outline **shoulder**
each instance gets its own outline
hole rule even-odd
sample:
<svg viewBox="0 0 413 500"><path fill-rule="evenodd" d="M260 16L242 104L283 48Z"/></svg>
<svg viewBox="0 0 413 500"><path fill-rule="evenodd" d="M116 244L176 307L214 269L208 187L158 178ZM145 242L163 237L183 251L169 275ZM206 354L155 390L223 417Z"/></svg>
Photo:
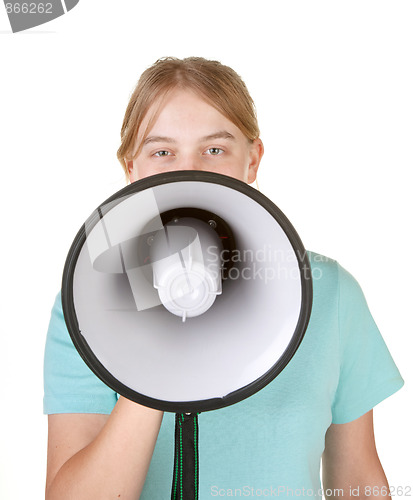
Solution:
<svg viewBox="0 0 413 500"><path fill-rule="evenodd" d="M328 284L335 287L340 294L341 297L345 297L347 294L352 295L357 295L359 299L363 296L360 285L354 276L341 265L337 260L312 251L306 251L310 263L312 274L313 283L317 285L317 281L324 286Z"/></svg>
<svg viewBox="0 0 413 500"><path fill-rule="evenodd" d="M50 414L57 413L110 413L117 400L116 393L95 376L78 353L72 341L64 320L60 291L55 298L46 339L44 358L44 413Z"/></svg>
<svg viewBox="0 0 413 500"><path fill-rule="evenodd" d="M74 347L67 329L64 317L61 298L61 292L59 291L55 298L52 309L47 335L46 348L46 355L50 352L47 350L54 347L61 348L64 346L70 350Z"/></svg>
<svg viewBox="0 0 413 500"><path fill-rule="evenodd" d="M321 254L311 251L307 250L306 252L313 274L316 272L324 272L333 273L333 274L337 272L338 262L331 258Z"/></svg>

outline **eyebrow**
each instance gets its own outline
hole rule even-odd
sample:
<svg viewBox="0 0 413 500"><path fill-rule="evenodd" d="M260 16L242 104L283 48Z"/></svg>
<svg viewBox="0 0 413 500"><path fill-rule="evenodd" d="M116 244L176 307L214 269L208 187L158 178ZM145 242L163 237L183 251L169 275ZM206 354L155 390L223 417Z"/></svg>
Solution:
<svg viewBox="0 0 413 500"><path fill-rule="evenodd" d="M169 137L163 136L149 136L144 140L143 145L145 145L156 142L174 143L177 142L173 139Z"/></svg>
<svg viewBox="0 0 413 500"><path fill-rule="evenodd" d="M235 137L230 133L228 131L222 130L209 135L205 136L200 139L200 142L202 142L219 139L224 139L235 140ZM164 136L148 136L143 143L144 146L151 143L163 142L166 143L176 143L176 140L170 137Z"/></svg>
<svg viewBox="0 0 413 500"><path fill-rule="evenodd" d="M201 139L202 142L205 141L213 140L218 139L226 139L235 140L235 137L230 133L224 130L222 130L204 137L202 138Z"/></svg>

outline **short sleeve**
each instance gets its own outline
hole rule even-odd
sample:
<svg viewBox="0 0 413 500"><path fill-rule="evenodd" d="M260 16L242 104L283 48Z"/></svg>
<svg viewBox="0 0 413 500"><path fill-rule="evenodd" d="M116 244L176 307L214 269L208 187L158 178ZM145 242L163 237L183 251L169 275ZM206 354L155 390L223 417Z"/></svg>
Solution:
<svg viewBox="0 0 413 500"><path fill-rule="evenodd" d="M117 394L96 377L81 358L73 344L66 326L62 309L60 292L56 298L52 311L46 341L44 363L44 392L43 409L45 414L66 413L93 413L110 414L117 401Z"/></svg>
<svg viewBox="0 0 413 500"><path fill-rule="evenodd" d="M339 380L332 409L333 423L339 424L349 422L361 416L383 400L401 388L404 382L374 321L369 310L363 293L357 281L346 271L338 265L339 295L338 311L340 354L340 369Z"/></svg>

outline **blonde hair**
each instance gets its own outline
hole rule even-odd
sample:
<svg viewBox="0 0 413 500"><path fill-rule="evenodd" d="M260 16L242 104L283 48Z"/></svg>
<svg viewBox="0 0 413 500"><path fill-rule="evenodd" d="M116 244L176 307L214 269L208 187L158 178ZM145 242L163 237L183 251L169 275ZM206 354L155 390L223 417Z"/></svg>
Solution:
<svg viewBox="0 0 413 500"><path fill-rule="evenodd" d="M183 59L169 57L160 59L143 72L132 94L126 110L121 130L121 144L117 152L117 156L128 178L128 167L126 161L134 159L140 152L142 142L145 140L161 109L162 100L174 89L179 88L192 90L215 108L239 128L244 135L252 142L260 135L254 103L245 84L238 74L231 68L217 61L209 60L199 57L191 57ZM137 132L148 110L157 101L158 108L150 119L142 140L135 153L133 153Z"/></svg>

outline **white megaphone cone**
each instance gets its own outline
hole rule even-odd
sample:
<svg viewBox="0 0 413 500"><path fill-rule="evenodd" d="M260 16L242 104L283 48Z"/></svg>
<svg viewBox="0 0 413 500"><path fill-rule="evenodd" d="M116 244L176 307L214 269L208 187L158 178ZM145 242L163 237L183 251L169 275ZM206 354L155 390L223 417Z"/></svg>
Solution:
<svg viewBox="0 0 413 500"><path fill-rule="evenodd" d="M133 183L115 194L96 209L78 233L68 254L62 284L62 302L66 322L75 346L93 372L118 393L138 403L164 411L181 412L199 412L217 409L236 403L260 390L283 370L300 344L310 317L312 298L311 272L305 250L296 232L282 212L264 195L241 181L217 173L198 171L178 171L159 174Z"/></svg>

